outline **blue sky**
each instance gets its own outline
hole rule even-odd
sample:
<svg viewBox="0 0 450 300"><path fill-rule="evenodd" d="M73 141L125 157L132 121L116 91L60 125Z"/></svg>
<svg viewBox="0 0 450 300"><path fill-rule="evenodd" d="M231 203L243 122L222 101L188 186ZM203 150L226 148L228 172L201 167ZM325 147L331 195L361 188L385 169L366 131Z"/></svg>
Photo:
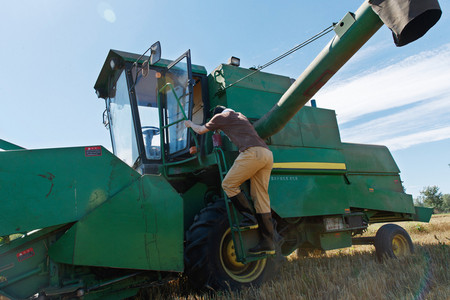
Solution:
<svg viewBox="0 0 450 300"><path fill-rule="evenodd" d="M100 145L110 148L109 132L102 125L103 101L96 98L93 86L110 48L138 53L144 52L153 41L161 41L163 58L174 59L191 48L193 63L203 65L210 71L233 55L241 58L241 66L248 67L262 65L340 19L349 11L356 11L362 2L353 0L339 1L213 1L97 1L25 0L21 1L3 1L0 5L0 27L2 63L0 70L0 138L7 140L28 148L41 148ZM429 185L438 185L445 194L450 192L450 21L447 13L450 8L448 1L440 1L443 12L441 19L422 39L401 48L395 47L389 30L384 26L315 97L319 107L336 109L342 141L349 142L388 145L402 172L401 176L407 191L416 197L422 188ZM331 34L311 45L264 70L297 78L306 67L331 38Z"/></svg>

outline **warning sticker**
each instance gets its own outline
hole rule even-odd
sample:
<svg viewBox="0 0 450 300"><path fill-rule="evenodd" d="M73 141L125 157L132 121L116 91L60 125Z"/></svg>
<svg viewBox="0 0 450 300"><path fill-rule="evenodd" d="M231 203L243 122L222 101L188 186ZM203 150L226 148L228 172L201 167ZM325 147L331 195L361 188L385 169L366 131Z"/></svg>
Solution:
<svg viewBox="0 0 450 300"><path fill-rule="evenodd" d="M101 156L102 154L102 150L100 146L96 146L94 147L85 147L85 156L88 157L97 156Z"/></svg>
<svg viewBox="0 0 450 300"><path fill-rule="evenodd" d="M21 262L25 260L34 256L35 254L33 248L30 248L28 249L18 253L17 254L18 261Z"/></svg>

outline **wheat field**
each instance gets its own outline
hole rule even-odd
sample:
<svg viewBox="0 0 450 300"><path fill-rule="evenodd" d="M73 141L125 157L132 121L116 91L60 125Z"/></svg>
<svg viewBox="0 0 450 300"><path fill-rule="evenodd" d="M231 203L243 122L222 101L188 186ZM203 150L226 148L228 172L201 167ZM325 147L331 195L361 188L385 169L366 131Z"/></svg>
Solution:
<svg viewBox="0 0 450 300"><path fill-rule="evenodd" d="M396 223L408 231L414 243L415 253L411 256L399 259L390 259L380 262L376 259L374 247L367 245L329 251L324 254L315 255L305 258L299 258L295 253L289 256L286 262L282 265L278 276L258 288L250 288L244 289L239 292L223 292L205 295L190 294L182 280L176 281L162 287L144 291L134 299L258 299L411 299L450 299L450 214L433 215L430 223L408 222ZM376 231L382 224L369 226L367 236L375 235Z"/></svg>
<svg viewBox="0 0 450 300"><path fill-rule="evenodd" d="M160 299L185 299L189 300L200 299L204 300L213 299L221 300L258 299L264 300L281 299L381 299L450 299L450 214L433 215L430 223L408 222L397 223L408 231L414 243L415 253L411 256L399 259L388 259L380 263L376 258L374 246L355 246L339 250L334 250L304 258L297 257L296 253L289 256L274 279L257 288L247 288L237 292L228 291L201 295L194 294L189 291L183 279L171 282L164 286L141 291L135 300ZM375 235L376 231L382 224L378 224L369 227L368 231L365 235L370 236ZM7 299L0 295L0 300Z"/></svg>

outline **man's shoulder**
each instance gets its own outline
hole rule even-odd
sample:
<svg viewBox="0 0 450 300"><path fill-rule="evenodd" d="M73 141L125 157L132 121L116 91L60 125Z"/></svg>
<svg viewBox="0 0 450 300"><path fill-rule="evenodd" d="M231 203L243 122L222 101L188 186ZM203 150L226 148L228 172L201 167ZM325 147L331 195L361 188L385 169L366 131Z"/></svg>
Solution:
<svg viewBox="0 0 450 300"><path fill-rule="evenodd" d="M235 118L239 118L239 116L243 114L232 111L226 111L228 112L223 112L214 116L211 120L222 120Z"/></svg>
<svg viewBox="0 0 450 300"><path fill-rule="evenodd" d="M215 114L204 126L210 130L214 130L223 125L224 122L226 122L226 118L220 114Z"/></svg>

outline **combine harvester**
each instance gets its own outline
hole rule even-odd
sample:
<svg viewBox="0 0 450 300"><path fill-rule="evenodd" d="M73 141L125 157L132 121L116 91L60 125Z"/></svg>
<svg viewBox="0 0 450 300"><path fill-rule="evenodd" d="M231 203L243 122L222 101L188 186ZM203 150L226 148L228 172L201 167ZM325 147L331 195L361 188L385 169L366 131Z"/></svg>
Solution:
<svg viewBox="0 0 450 300"><path fill-rule="evenodd" d="M159 42L151 46L149 57L111 50L95 84L96 94L107 102L103 121L110 131L114 155L101 146L29 150L0 139L0 185L0 295L12 299L121 299L133 296L142 288L161 284L185 274L194 288L234 289L268 280L280 264L280 258L296 251L328 250L349 247L355 244L374 244L378 256L398 257L413 252L410 236L401 227L391 224L381 227L375 237L357 238L373 223L396 221L430 221L431 209L414 207L412 197L404 192L396 163L386 147L341 142L334 111L305 105L313 96L385 22L393 31L396 45L404 45L420 37L439 20L441 11L437 2L411 1L412 7L389 9L402 1L366 1L355 13L349 13L334 27L335 35L326 47L294 83L287 77L239 67L235 61L221 65L208 75L204 67L191 64L189 50L175 61L161 60ZM258 238L257 230L239 230L239 216L221 190L221 181L239 152L225 137L218 145L219 136L211 133L198 137L183 125L183 120L191 119L197 124L206 122L211 116L210 109L218 104L230 107L247 115L273 152L275 161L269 190L277 234L277 257L249 256L247 249L254 246ZM408 10L407 15L399 18L391 16ZM241 187L248 195L250 190L248 182Z"/></svg>

